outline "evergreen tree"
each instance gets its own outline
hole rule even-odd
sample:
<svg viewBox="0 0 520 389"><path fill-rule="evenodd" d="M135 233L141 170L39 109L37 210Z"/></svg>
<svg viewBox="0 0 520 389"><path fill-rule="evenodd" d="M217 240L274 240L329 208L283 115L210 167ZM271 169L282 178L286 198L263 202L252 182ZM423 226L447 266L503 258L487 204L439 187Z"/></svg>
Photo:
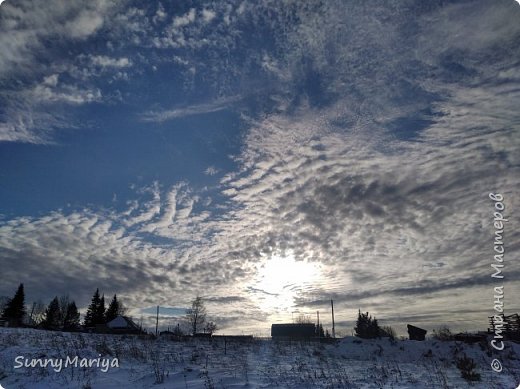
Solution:
<svg viewBox="0 0 520 389"><path fill-rule="evenodd" d="M71 331L76 330L79 328L80 324L80 315L78 311L77 307L74 301L72 301L72 302L68 304L65 317L63 321L63 329L67 331Z"/></svg>
<svg viewBox="0 0 520 389"><path fill-rule="evenodd" d="M61 314L58 297L56 296L49 304L46 311L45 315L45 319L43 320L42 325L45 329L54 329L52 330L60 329L60 325L62 321Z"/></svg>
<svg viewBox="0 0 520 389"><path fill-rule="evenodd" d="M10 325L15 326L21 326L23 319L26 314L25 302L24 287L22 282L18 288L13 298L8 301L4 309L2 316L10 321Z"/></svg>
<svg viewBox="0 0 520 389"><path fill-rule="evenodd" d="M119 315L120 311L120 304L117 298L116 294L114 294L113 298L107 310L105 315L105 319L107 323L111 321L117 317Z"/></svg>
<svg viewBox="0 0 520 389"><path fill-rule="evenodd" d="M66 316L67 310L70 303L70 299L68 294L61 296L58 301L59 301L60 310L61 326L62 328L64 325L64 320Z"/></svg>
<svg viewBox="0 0 520 389"><path fill-rule="evenodd" d="M358 313L358 317L355 329L356 336L367 339L379 337L381 335L381 331L378 324L377 319L370 316L368 312L362 314L359 309Z"/></svg>
<svg viewBox="0 0 520 389"><path fill-rule="evenodd" d="M98 289L96 289L90 304L87 309L87 311L85 315L84 322L85 327L95 327L96 324L102 324L103 320L100 321L99 317L99 313L101 305L101 300Z"/></svg>
<svg viewBox="0 0 520 389"><path fill-rule="evenodd" d="M106 312L104 295L102 295L98 306L96 310L95 319L95 324L106 324L105 315Z"/></svg>

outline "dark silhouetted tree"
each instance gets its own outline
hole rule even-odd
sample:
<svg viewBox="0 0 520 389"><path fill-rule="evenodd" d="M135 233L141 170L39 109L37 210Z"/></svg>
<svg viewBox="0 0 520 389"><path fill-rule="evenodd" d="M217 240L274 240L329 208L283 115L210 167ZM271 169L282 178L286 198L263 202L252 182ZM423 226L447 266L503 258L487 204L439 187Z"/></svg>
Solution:
<svg viewBox="0 0 520 389"><path fill-rule="evenodd" d="M104 295L102 295L100 301L98 308L96 311L96 316L95 314L96 320L96 324L102 324L106 323L105 316L106 312Z"/></svg>
<svg viewBox="0 0 520 389"><path fill-rule="evenodd" d="M376 318L372 318L368 312L362 314L359 309L358 313L358 317L355 329L356 336L367 339L376 338L381 335L380 329Z"/></svg>
<svg viewBox="0 0 520 389"><path fill-rule="evenodd" d="M61 327L65 326L64 325L64 321L67 311L70 301L69 295L68 294L60 296L59 299L60 312L61 322Z"/></svg>
<svg viewBox="0 0 520 389"><path fill-rule="evenodd" d="M207 333L211 334L215 333L218 329L218 327L215 322L211 321L209 321L204 328L204 332Z"/></svg>
<svg viewBox="0 0 520 389"><path fill-rule="evenodd" d="M61 329L61 325L62 321L61 314L58 297L56 296L49 304L46 310L45 317L42 323L42 325L45 329L49 329L54 330Z"/></svg>
<svg viewBox="0 0 520 389"><path fill-rule="evenodd" d="M63 322L63 329L66 331L73 331L79 329L80 325L80 315L78 311L77 307L74 301L72 301L72 302L68 304L65 316Z"/></svg>
<svg viewBox="0 0 520 389"><path fill-rule="evenodd" d="M116 294L114 294L113 298L107 310L105 315L105 319L107 323L111 321L117 317L120 313L120 304L117 298Z"/></svg>
<svg viewBox="0 0 520 389"><path fill-rule="evenodd" d="M100 297L99 290L97 289L93 296L90 304L85 315L84 322L85 327L94 327L99 324L105 324L105 311L104 296Z"/></svg>
<svg viewBox="0 0 520 389"><path fill-rule="evenodd" d="M178 336L182 336L184 335L184 331L181 328L179 323L178 322L173 331L174 336L175 335Z"/></svg>
<svg viewBox="0 0 520 389"><path fill-rule="evenodd" d="M313 323L310 316L309 315L301 314L296 318L295 323L300 324L311 324Z"/></svg>
<svg viewBox="0 0 520 389"><path fill-rule="evenodd" d="M203 300L199 295L192 302L192 307L186 310L187 320L191 328L192 334L196 334L202 327L203 329L206 319L206 309Z"/></svg>
<svg viewBox="0 0 520 389"><path fill-rule="evenodd" d="M23 319L26 314L25 302L24 287L22 282L18 288L13 298L8 301L4 308L2 315L4 318L8 319L11 326L18 326L22 325Z"/></svg>

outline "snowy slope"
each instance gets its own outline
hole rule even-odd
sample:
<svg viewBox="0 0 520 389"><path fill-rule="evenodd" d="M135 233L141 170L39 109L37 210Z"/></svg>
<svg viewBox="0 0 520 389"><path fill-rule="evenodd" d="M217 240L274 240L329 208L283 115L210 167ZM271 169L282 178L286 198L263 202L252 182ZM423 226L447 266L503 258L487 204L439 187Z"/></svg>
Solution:
<svg viewBox="0 0 520 389"><path fill-rule="evenodd" d="M520 380L520 344L508 344L506 350L494 352L486 345L468 345L457 342L441 342L430 339L424 342L379 340L362 340L352 337L343 338L335 344L323 344L311 342L278 342L262 339L247 343L235 341L196 339L183 342L139 338L134 336L82 334L75 334L23 329L0 329L0 383L5 389L20 388L240 388L247 387L264 388L516 388ZM86 360L103 359L112 362L116 357L119 365L104 372L98 367L67 367L56 373L51 366L15 369L16 357L43 361L52 358L65 360L77 356ZM473 359L482 380L471 385L462 378L455 361L464 354ZM491 371L490 363L493 358L500 359L505 369L500 373Z"/></svg>

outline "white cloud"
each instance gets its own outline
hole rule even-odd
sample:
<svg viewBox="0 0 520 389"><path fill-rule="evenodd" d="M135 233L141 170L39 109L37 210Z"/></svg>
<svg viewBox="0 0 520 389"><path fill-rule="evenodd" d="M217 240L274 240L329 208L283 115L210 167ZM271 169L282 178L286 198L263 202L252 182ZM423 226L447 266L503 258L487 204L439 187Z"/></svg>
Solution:
<svg viewBox="0 0 520 389"><path fill-rule="evenodd" d="M209 9L203 9L202 12L202 17L204 21L204 22L208 23L212 21L216 16L216 12L213 11Z"/></svg>
<svg viewBox="0 0 520 389"><path fill-rule="evenodd" d="M173 119L187 116L204 114L228 109L232 104L241 101L241 96L234 96L228 98L217 100L207 103L171 109L156 111L152 111L142 114L142 120L152 122L162 122Z"/></svg>
<svg viewBox="0 0 520 389"><path fill-rule="evenodd" d="M54 74L53 75L49 75L51 76L44 77L43 84L44 85L51 87L56 87L58 83L59 74Z"/></svg>
<svg viewBox="0 0 520 389"><path fill-rule="evenodd" d="M160 2L159 4L154 17L153 18L153 22L156 24L165 20L167 17L168 16L162 4Z"/></svg>
<svg viewBox="0 0 520 389"><path fill-rule="evenodd" d="M73 3L51 0L40 4L30 1L23 1L6 3L2 8L2 26L5 30L0 37L0 49L3 54L0 60L0 75L5 74L10 71L23 71L30 70L32 65L35 60L34 53L39 51L49 39L65 40L84 39L94 34L103 24L105 15L111 12L115 5L104 0L82 1Z"/></svg>
<svg viewBox="0 0 520 389"><path fill-rule="evenodd" d="M73 20L69 21L65 24L65 33L70 35L73 38L78 38L83 39L91 35L99 29L103 24L104 20L103 16L99 14L97 10L92 11L81 11Z"/></svg>
<svg viewBox="0 0 520 389"><path fill-rule="evenodd" d="M63 51L64 56L49 58L51 51L48 46L59 47L68 43L80 43L95 35L103 25L106 17L117 9L117 4L103 0L72 2L66 2L51 0L42 3L22 0L18 2L10 2L3 5L1 27L3 32L0 36L0 78L6 80L15 80L16 84L4 83L5 87L0 94L4 108L0 120L0 140L37 143L50 141L53 130L64 127L71 128L78 126L69 120L57 109L50 108L49 103L77 105L101 100L102 94L100 88L89 85L80 85L68 80L65 84L60 74L73 67L69 53ZM117 62L119 66L125 62Z"/></svg>
<svg viewBox="0 0 520 389"><path fill-rule="evenodd" d="M0 247L7 247L3 259L24 258L25 249L50 262L65 255L71 269L99 270L98 280L113 269L131 274L130 280L120 282L122 287L136 280L135 269L143 270L143 281L160 280L153 286L160 296L179 294L184 297L198 290L239 295L252 307L259 302L247 288L254 279L260 254L285 253L322 265L323 280L308 288L293 287L302 310L333 294L344 304L358 303L381 317L393 315L405 306L441 317L451 314L443 308L467 306L466 321L485 325L485 316L479 317L489 279L490 207L486 193L497 189L505 194L510 210L519 209L519 128L517 63L503 55L494 57L492 48L501 41L504 52L514 52L517 30L505 8L493 11L491 20L479 22L487 13L471 12L467 5L446 6L427 13L421 4L397 9L393 6L367 9L356 4L328 3L314 13L294 2L265 11L266 4L243 2L238 10L225 9L229 25L206 32L194 9L176 19L160 34L147 36L143 10L128 10L124 23L140 42L155 42L158 48L212 49L213 63L206 54L202 62L175 51L176 64L195 69L209 69L203 74L231 96L206 103L148 112L141 117L146 121L161 122L174 118L218 111L237 103L246 92L232 89L234 79L247 80L240 87L251 89L252 79L266 81L267 97L260 96L261 103L274 102L275 107L242 124L249 126L236 162L240 168L222 177L222 194L229 200L218 204L185 185L163 188L158 184L149 190L151 199L132 202L127 212L107 215L90 211L71 215L61 213L33 219L20 218L1 224ZM258 44L249 52L234 19L256 28L267 27L275 49ZM53 72L39 87L41 98L68 100L59 93L71 92ZM253 75L242 74L241 64L225 62L236 45L255 70ZM511 221L508 240L512 257L520 246L518 221ZM30 120L23 116L18 137L31 139ZM507 264L513 281L508 286L517 288L518 263ZM483 27L473 40L475 25ZM288 30L285 17L294 18ZM211 213L200 204L212 204ZM466 50L464 40L455 34L470 39ZM3 136L11 136L14 130L10 128ZM498 73L501 83L493 83Z"/></svg>
<svg viewBox="0 0 520 389"><path fill-rule="evenodd" d="M34 89L30 92L35 101L39 103L64 103L77 105L99 101L101 100L102 96L99 89L90 90L86 89L81 89L74 85L62 85L58 88L49 86L46 85L46 80L44 83L34 87Z"/></svg>
<svg viewBox="0 0 520 389"><path fill-rule="evenodd" d="M127 58L124 57L120 58L112 58L105 56L90 56L90 60L93 65L103 67L108 67L123 68L127 67L132 66L131 61Z"/></svg>
<svg viewBox="0 0 520 389"><path fill-rule="evenodd" d="M211 176L218 174L220 170L213 166L209 166L204 172L204 174Z"/></svg>
<svg viewBox="0 0 520 389"><path fill-rule="evenodd" d="M173 20L173 26L176 28L182 27L186 26L195 21L196 13L195 9L191 8L186 14L182 16L176 17Z"/></svg>

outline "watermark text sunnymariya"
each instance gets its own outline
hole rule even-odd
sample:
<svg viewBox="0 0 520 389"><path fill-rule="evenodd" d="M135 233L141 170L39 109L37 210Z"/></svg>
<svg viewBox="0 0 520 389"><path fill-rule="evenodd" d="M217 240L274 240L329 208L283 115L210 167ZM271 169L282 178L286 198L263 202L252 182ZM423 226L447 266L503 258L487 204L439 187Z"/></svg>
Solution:
<svg viewBox="0 0 520 389"><path fill-rule="evenodd" d="M106 372L111 368L119 368L119 362L118 358L101 358L100 354L98 358L80 358L77 356L71 357L67 355L66 359L60 358L27 358L23 356L17 356L15 359L14 369L24 368L47 368L48 366L52 367L54 371L60 373L62 369L70 367L93 368L99 368L102 372Z"/></svg>
<svg viewBox="0 0 520 389"><path fill-rule="evenodd" d="M502 194L489 193L489 198L494 202L493 219L494 232L493 249L493 260L491 264L493 272L490 276L494 279L503 279L504 261L505 252L504 243L504 237L505 223L509 222L504 216L505 206L503 202L504 198ZM499 351L504 350L504 345L502 332L504 331L504 284L494 286L494 293L493 308L495 312L493 316L493 338L490 343L493 348ZM498 359L494 359L491 363L491 368L496 372L502 372L502 364Z"/></svg>

